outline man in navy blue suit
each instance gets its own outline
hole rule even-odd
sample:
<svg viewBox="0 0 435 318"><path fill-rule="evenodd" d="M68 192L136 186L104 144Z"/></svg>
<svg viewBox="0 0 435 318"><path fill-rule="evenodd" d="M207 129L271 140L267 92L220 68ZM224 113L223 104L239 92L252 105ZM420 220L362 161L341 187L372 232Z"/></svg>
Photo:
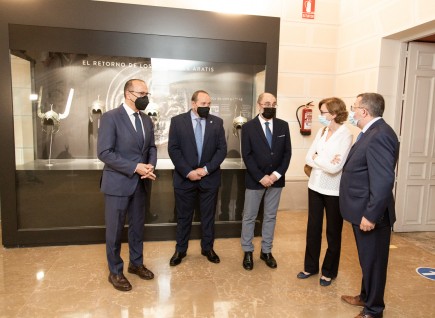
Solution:
<svg viewBox="0 0 435 318"><path fill-rule="evenodd" d="M175 167L173 179L177 220L176 241L176 250L170 261L170 266L175 266L181 263L187 252L195 204L198 200L201 219L202 234L201 245L201 252L211 263L219 263L220 259L213 249L214 239L214 223L218 191L221 181L221 173L220 166L225 158L227 151L223 122L221 118L209 114L211 99L207 92L200 90L192 94L191 103L192 109L187 112L176 116L171 119L168 146L168 153Z"/></svg>
<svg viewBox="0 0 435 318"><path fill-rule="evenodd" d="M253 243L255 223L263 196L264 198L264 212L262 230L262 237L260 257L270 268L277 268L277 263L271 252L273 243L274 232L278 207L282 190L285 185L285 175L291 159L291 142L288 122L275 118L277 104L275 96L269 93L263 93L258 96L257 105L260 114L242 126L241 140L242 156L246 167L245 180L246 187L241 236L241 244L244 252L243 267L247 270L252 270L254 265L252 254L254 247Z"/></svg>
<svg viewBox="0 0 435 318"><path fill-rule="evenodd" d="M385 106L384 98L378 93L366 93L358 95L350 114L350 121L362 130L351 150L344 165L340 185L340 208L343 218L352 224L358 252L359 260L362 271L362 281L360 294L356 296L341 296L343 300L352 305L365 307L356 318L382 317L385 306L384 299L384 294L386 282L391 229L396 219L393 195L392 191L395 178L395 169L399 147L398 139L394 131L382 118Z"/></svg>
<svg viewBox="0 0 435 318"><path fill-rule="evenodd" d="M103 115L100 122L97 147L98 158L105 163L101 181L101 190L105 195L106 250L109 269L109 281L117 290L128 291L133 288L123 274L123 261L120 256L121 244L121 236L127 214L128 216L128 225L129 261L128 272L138 275L140 278L148 280L153 278L154 274L143 265L143 238L145 218L145 200L146 194L145 179L155 180L156 176L153 172L157 161L157 150L155 146L153 124L151 118L139 111L145 109L148 103L148 88L143 80L133 79L126 82L124 89L125 103Z"/></svg>

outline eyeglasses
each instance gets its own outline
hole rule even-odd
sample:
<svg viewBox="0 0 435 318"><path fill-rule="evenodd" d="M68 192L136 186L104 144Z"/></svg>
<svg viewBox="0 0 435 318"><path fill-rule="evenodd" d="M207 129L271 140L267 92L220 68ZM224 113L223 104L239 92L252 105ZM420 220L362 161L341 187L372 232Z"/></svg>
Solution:
<svg viewBox="0 0 435 318"><path fill-rule="evenodd" d="M320 111L321 115L329 113L329 111Z"/></svg>
<svg viewBox="0 0 435 318"><path fill-rule="evenodd" d="M365 109L365 107L359 106L357 106L351 105L350 109L351 107L351 111L354 111L356 109Z"/></svg>
<svg viewBox="0 0 435 318"><path fill-rule="evenodd" d="M135 93L139 95L141 97L148 96L152 95L151 94L147 92L143 92L129 91L131 93L136 97L139 97L133 94L134 93Z"/></svg>
<svg viewBox="0 0 435 318"><path fill-rule="evenodd" d="M260 103L258 104L266 108L275 108L279 106L275 103L271 104L272 103L266 103L262 104Z"/></svg>

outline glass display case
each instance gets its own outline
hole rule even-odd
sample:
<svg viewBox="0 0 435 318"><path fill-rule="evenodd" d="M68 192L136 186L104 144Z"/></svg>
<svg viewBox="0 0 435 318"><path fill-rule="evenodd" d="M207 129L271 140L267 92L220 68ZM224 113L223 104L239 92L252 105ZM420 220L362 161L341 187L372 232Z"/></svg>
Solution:
<svg viewBox="0 0 435 318"><path fill-rule="evenodd" d="M3 5L0 14L2 18L0 44L0 87L4 94L0 95L0 107L2 111L0 141L4 155L0 156L2 232L3 243L5 247L59 244L84 244L104 241L104 197L99 188L102 171L104 164L97 159L96 148L99 120L104 113L119 106L123 100L123 86L128 79L139 78L147 82L151 94L149 107L144 111L153 119L158 150L157 181L149 183L149 205L146 216L145 240L171 240L175 238L174 199L172 181L174 168L167 152L169 122L172 117L188 110L192 93L199 89L208 91L212 99L211 113L224 119L228 153L222 165L222 180L216 217L216 237L232 237L240 235L240 223L244 194L244 168L240 155L240 127L255 115L255 100L258 94L265 90L276 93L280 18L249 16L234 19L210 12L79 0L75 1L57 1L35 0L25 6L12 2ZM191 238L201 237L196 214Z"/></svg>
<svg viewBox="0 0 435 318"><path fill-rule="evenodd" d="M98 181L104 164L98 160L96 150L99 121L103 113L121 105L124 99L123 90L125 82L132 78L142 79L148 84L150 95L150 103L144 112L153 119L158 157L156 169L158 178L156 182L149 182L149 205L145 222L152 224L175 222L172 183L173 166L167 150L170 121L173 116L186 112L191 108L190 97L199 88L208 91L212 98L211 113L223 118L228 150L227 157L222 166L222 183L218 206L217 221L241 221L244 195L244 167L240 152L241 126L255 115L255 97L264 90L265 65L253 65L153 58L138 58L43 51L11 50L13 91L14 126L17 180L17 205L20 229L77 226L104 226L104 208L103 195L99 192ZM195 213L194 221L199 221L199 213Z"/></svg>

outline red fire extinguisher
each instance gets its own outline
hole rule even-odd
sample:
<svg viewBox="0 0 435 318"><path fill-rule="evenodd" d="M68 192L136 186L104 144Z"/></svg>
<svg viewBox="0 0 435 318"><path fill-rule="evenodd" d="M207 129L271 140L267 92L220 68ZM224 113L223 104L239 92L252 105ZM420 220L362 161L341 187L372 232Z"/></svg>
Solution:
<svg viewBox="0 0 435 318"><path fill-rule="evenodd" d="M313 106L312 101L311 101L307 103L307 104L299 106L296 111L296 117L298 121L300 128L300 132L301 134L306 136L311 135L312 114L313 110L309 108ZM298 112L300 108L304 107L302 110L302 123L299 117Z"/></svg>

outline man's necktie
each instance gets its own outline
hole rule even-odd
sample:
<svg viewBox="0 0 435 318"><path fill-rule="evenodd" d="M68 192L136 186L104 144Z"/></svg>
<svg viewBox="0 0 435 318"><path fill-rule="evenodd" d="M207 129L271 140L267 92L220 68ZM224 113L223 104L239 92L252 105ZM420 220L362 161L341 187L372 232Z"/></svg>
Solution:
<svg viewBox="0 0 435 318"><path fill-rule="evenodd" d="M140 119L138 113L134 113L135 119L135 124L136 132L140 141L140 145L143 146L144 142L144 136L142 127Z"/></svg>
<svg viewBox="0 0 435 318"><path fill-rule="evenodd" d="M357 143L362 136L363 134L362 130L358 135L356 141Z"/></svg>
<svg viewBox="0 0 435 318"><path fill-rule="evenodd" d="M271 149L272 147L272 133L269 127L270 122L265 122L266 129L265 127L266 134L266 138Z"/></svg>
<svg viewBox="0 0 435 318"><path fill-rule="evenodd" d="M203 141L202 138L202 133L201 118L196 118L197 123L195 129L195 138L197 147L198 155L198 164L199 164L201 160L202 150Z"/></svg>

